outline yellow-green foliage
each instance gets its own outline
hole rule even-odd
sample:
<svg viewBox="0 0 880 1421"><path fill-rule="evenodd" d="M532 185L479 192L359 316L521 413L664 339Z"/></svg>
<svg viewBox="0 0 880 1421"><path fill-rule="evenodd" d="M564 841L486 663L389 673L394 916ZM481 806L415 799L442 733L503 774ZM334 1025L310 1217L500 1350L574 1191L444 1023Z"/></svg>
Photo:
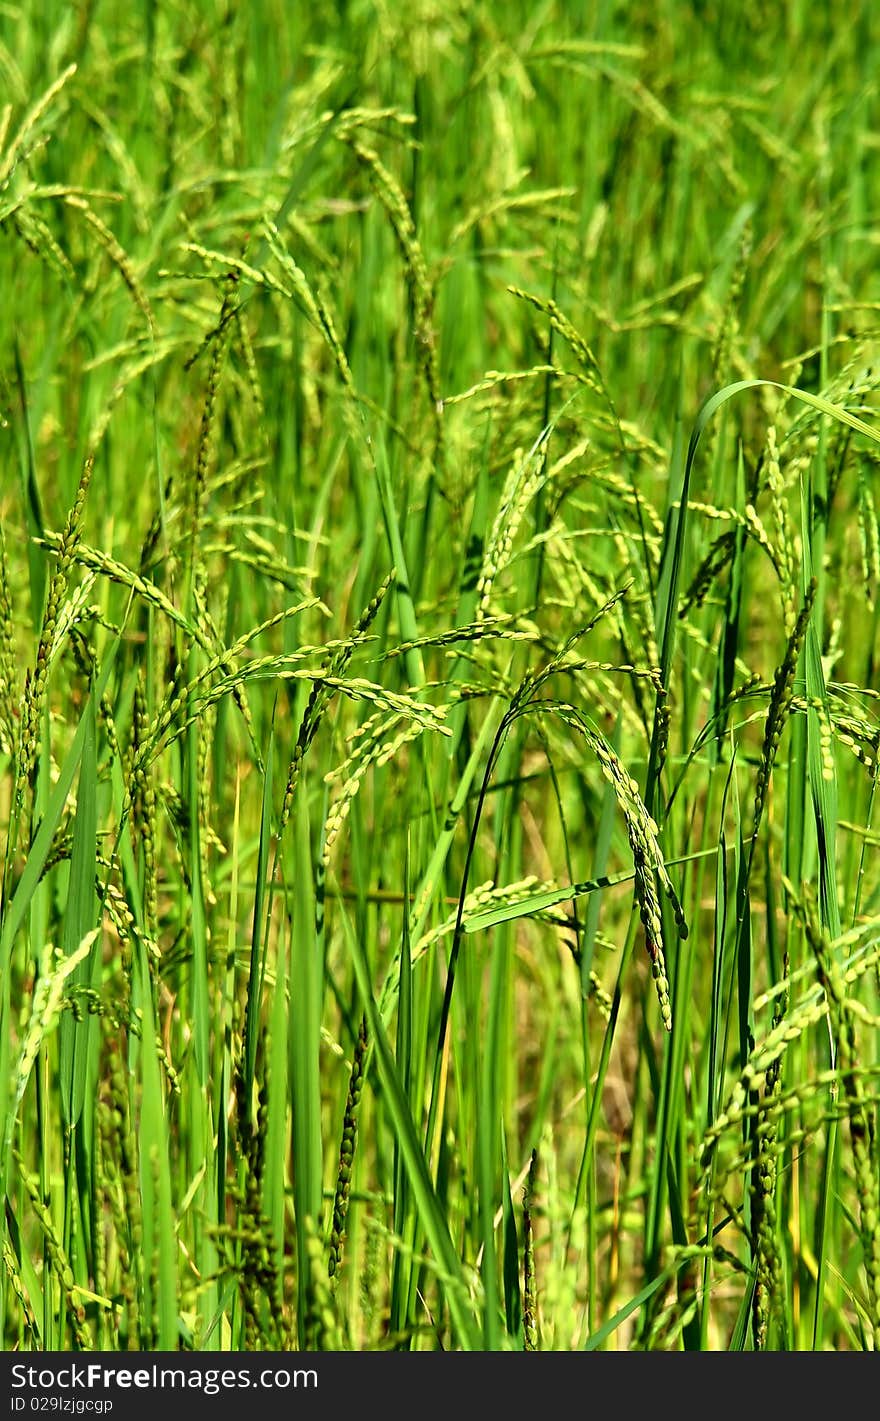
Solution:
<svg viewBox="0 0 880 1421"><path fill-rule="evenodd" d="M880 19L877 5L713 6L348 0L332 6L5 5L0 13L0 983L0 1345L10 1348L429 1349L875 1349L880 1345L877 1162L880 881L878 866L878 273L872 221L880 164L872 113Z"/></svg>

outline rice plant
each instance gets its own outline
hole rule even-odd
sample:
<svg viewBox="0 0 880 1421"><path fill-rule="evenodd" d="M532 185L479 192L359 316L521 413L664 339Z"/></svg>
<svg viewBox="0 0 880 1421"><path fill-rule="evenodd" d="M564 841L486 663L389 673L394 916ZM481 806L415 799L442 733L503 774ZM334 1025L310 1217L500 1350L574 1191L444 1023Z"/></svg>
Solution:
<svg viewBox="0 0 880 1421"><path fill-rule="evenodd" d="M880 1344L878 709L878 285L871 197L880 180L872 119L880 38L876 6L758 6L453 4L197 5L8 5L0 16L0 323L0 1322L4 1350L875 1350Z"/></svg>

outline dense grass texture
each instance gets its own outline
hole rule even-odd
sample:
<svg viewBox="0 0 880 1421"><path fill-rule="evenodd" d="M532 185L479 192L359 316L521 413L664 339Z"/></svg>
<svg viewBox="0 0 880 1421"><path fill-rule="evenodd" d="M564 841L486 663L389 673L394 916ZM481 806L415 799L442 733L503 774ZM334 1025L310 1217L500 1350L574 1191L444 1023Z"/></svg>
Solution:
<svg viewBox="0 0 880 1421"><path fill-rule="evenodd" d="M340 0L319 4L13 2L0 7L0 1157L0 1322L4 1349L876 1349L880 1343L880 1225L877 1136L880 975L877 396L880 10L874 5L657 3Z"/></svg>

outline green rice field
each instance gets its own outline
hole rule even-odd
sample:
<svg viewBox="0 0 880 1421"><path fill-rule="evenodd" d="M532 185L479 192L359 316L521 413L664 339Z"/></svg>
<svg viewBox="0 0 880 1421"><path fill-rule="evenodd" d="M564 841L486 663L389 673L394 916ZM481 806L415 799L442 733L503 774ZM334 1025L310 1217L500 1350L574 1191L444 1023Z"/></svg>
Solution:
<svg viewBox="0 0 880 1421"><path fill-rule="evenodd" d="M877 1350L880 1346L880 531L880 8L870 4L559 0L329 0L319 5L1 0L0 52L0 1350L261 1351Z"/></svg>

